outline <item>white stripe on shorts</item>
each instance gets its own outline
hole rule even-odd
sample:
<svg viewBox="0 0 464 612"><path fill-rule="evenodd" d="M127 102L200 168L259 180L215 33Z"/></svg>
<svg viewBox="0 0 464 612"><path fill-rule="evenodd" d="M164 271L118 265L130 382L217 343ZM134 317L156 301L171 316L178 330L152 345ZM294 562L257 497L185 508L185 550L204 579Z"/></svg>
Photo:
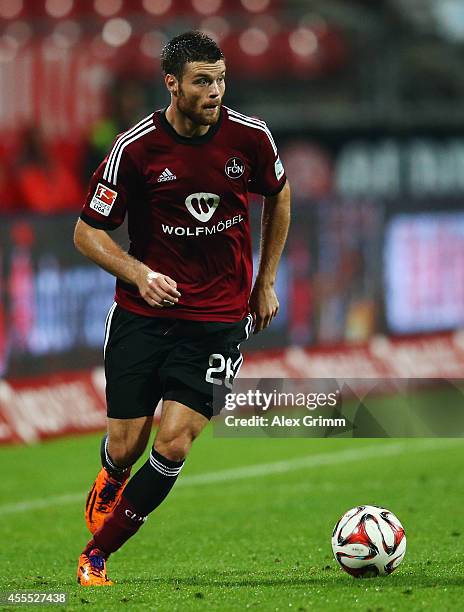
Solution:
<svg viewBox="0 0 464 612"><path fill-rule="evenodd" d="M108 342L110 329L111 327L111 323L114 311L117 305L115 301L110 308L107 315L105 323L105 337L104 342L103 353L104 359L105 357L107 344Z"/></svg>

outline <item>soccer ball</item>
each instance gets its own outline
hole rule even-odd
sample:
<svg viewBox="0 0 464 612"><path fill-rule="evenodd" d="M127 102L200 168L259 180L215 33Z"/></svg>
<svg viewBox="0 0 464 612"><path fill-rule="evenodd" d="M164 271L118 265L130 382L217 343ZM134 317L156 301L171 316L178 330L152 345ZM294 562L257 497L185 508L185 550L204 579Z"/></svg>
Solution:
<svg viewBox="0 0 464 612"><path fill-rule="evenodd" d="M395 570L403 559L406 551L406 539L405 532L398 518L387 509L375 506L363 505L349 510L340 518L334 528L332 536L332 547L335 558L344 570L355 577L371 577L389 574Z"/></svg>

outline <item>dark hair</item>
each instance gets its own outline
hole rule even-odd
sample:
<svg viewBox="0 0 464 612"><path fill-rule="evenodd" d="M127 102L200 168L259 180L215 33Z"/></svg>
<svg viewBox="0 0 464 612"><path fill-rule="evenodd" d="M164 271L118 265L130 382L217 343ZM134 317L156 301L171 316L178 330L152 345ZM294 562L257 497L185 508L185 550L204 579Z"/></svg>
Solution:
<svg viewBox="0 0 464 612"><path fill-rule="evenodd" d="M179 79L183 75L184 65L188 62L195 62L200 61L213 63L224 59L224 55L214 40L201 31L190 31L179 35L170 40L164 47L161 52L161 64L164 74L172 74Z"/></svg>

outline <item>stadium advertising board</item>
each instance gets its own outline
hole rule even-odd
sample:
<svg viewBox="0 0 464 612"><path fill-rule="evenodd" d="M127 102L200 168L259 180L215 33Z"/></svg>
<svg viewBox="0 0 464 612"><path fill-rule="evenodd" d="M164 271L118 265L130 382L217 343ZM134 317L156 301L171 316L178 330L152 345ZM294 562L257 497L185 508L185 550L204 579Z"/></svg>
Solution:
<svg viewBox="0 0 464 612"><path fill-rule="evenodd" d="M394 216L387 225L384 252L384 266L386 313L388 328L395 333L422 332L464 326L464 213L427 213L418 214L401 214Z"/></svg>
<svg viewBox="0 0 464 612"><path fill-rule="evenodd" d="M107 273L86 261L73 247L72 240L75 217L66 215L46 218L31 216L4 221L0 230L1 241L0 260L0 375L9 378L90 367L101 364L104 322L114 297L114 279ZM295 211L295 221L289 246L282 259L277 288L280 304L280 313L267 332L251 338L247 348L253 350L285 346L291 343L306 344L345 340L345 318L349 318L350 334L361 339L368 337L372 330L373 301L367 294L378 280L380 216L379 209L362 202L350 202L341 207L338 202L325 201L307 211ZM256 205L253 216L254 242L258 248L259 209ZM349 233L341 231L346 224L351 228ZM255 250L255 264L259 255Z"/></svg>
<svg viewBox="0 0 464 612"><path fill-rule="evenodd" d="M250 380L258 381L261 389L270 382L278 389L292 392L314 387L314 381L324 381L324 389L349 388L349 398L365 399L404 390L408 393L421 388L423 382L428 386L439 383L441 389L445 386L453 402L447 407L454 410L457 400L460 415L462 402L462 381L464 377L464 336L461 332L392 340L385 337L377 337L367 344L354 347L340 346L329 348L293 348L258 351L248 355L236 383L230 391L238 395L241 390L248 390ZM0 444L19 443L31 443L71 433L84 433L104 428L106 416L104 389L105 381L102 367L79 371L0 381ZM224 430L219 420L217 435L244 436L259 434L292 437L296 435L326 437L325 431L314 427L297 431L285 427L270 431L261 428L241 431L229 426ZM388 430L383 433L364 418L363 424L369 429L359 429L344 430L345 435L367 437L389 437ZM404 426L401 435L437 435L441 432L435 427L424 433L423 429L406 431ZM434 395L431 403L425 408L436 415ZM457 424L455 412L448 412L452 423ZM284 417L287 412L294 406L285 406ZM331 429L331 435L337 436L340 432ZM453 429L453 435L462 435ZM448 429L443 435L450 436Z"/></svg>

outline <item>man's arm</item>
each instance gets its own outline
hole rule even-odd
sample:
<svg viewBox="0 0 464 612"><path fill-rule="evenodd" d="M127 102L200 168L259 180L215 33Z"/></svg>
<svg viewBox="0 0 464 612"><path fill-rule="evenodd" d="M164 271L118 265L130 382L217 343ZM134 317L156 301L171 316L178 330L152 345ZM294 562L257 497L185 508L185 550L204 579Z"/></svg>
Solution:
<svg viewBox="0 0 464 612"><path fill-rule="evenodd" d="M260 255L260 259L258 271L254 286L249 301L251 313L253 314L255 321L254 333L257 333L267 327L278 312L279 304L274 288L278 265L286 241L290 220L290 187L287 181L282 191L275 196L265 198L262 215Z"/></svg>
<svg viewBox="0 0 464 612"><path fill-rule="evenodd" d="M177 304L180 294L177 290L177 284L174 280L167 276L156 272L124 251L104 230L94 228L79 218L74 233L74 244L81 253L108 272L126 282L137 286L142 297L151 307L163 307L168 305L164 300Z"/></svg>

